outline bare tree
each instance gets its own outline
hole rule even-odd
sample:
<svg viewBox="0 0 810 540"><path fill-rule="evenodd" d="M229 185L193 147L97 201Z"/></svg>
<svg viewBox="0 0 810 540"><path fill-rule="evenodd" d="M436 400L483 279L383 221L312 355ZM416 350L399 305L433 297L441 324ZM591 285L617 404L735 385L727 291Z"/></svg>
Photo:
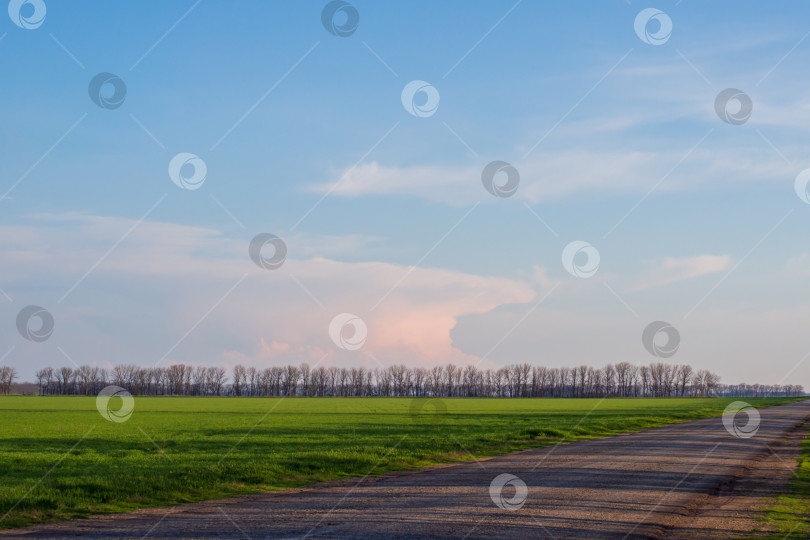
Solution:
<svg viewBox="0 0 810 540"><path fill-rule="evenodd" d="M17 375L15 368L7 366L2 366L4 367L0 367L0 393L4 394L8 394L10 393L13 382Z"/></svg>

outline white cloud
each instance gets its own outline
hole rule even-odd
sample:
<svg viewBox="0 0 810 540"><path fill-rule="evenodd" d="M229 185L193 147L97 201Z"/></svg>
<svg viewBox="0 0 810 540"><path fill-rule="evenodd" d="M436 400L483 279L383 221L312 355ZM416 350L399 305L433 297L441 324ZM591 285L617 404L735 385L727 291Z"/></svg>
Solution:
<svg viewBox="0 0 810 540"><path fill-rule="evenodd" d="M415 268L380 262L343 262L326 258L289 258L279 270L267 271L255 266L246 253L249 239L227 239L215 230L144 220L105 258L104 253L134 224L133 220L73 215L43 217L31 226L0 227L0 248L4 286L16 302L2 304L6 319L12 320L18 308L33 302L51 311L58 323L51 339L35 347L18 336L12 324L0 328L3 341L20 345L8 361L26 370L64 360L55 347L60 346L79 363L129 362L150 366L165 356L163 363L233 364L239 362L261 365L306 361L313 364L329 353L328 363L377 366L376 362L416 365L478 361L455 348L449 334L460 315L486 312L504 303L532 301L536 293L529 283L433 268ZM327 329L333 317L344 312L354 313L364 319L370 332L361 351L340 351L330 340ZM306 239L312 246L357 243L356 239L330 236L322 239L309 235ZM57 300L95 264L99 263L60 304ZM289 253L296 252L295 239L288 240Z"/></svg>

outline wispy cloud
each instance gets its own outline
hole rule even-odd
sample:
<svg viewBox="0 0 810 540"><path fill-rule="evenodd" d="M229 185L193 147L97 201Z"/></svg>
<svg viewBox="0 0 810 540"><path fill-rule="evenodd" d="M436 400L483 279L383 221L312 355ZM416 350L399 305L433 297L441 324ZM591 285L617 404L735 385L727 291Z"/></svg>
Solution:
<svg viewBox="0 0 810 540"><path fill-rule="evenodd" d="M731 267L732 259L729 255L699 255L701 256L679 258L673 257L666 257L661 261L655 263L647 272L635 279L626 290L630 292L639 291L662 286L706 275L725 271Z"/></svg>
<svg viewBox="0 0 810 540"><path fill-rule="evenodd" d="M673 146L665 150L605 151L583 148L543 154L527 162L513 162L520 173L520 185L514 197L531 202L558 200L580 194L643 194L683 158L684 149ZM497 202L481 186L481 172L486 162L475 165L446 165L390 166L375 161L344 170L340 174L344 181L331 193L335 196L358 197L373 195L405 195L451 205L467 205L476 202ZM727 183L781 181L795 177L795 168L789 165L765 143L758 139L758 145L719 150L708 144L696 149L658 189L660 193L714 189ZM309 190L319 193L332 189L334 180L309 186Z"/></svg>

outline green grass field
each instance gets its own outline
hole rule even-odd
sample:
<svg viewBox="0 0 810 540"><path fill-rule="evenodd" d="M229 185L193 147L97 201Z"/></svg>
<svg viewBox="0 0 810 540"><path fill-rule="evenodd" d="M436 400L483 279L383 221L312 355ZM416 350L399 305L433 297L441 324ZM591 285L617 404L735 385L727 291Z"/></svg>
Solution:
<svg viewBox="0 0 810 540"><path fill-rule="evenodd" d="M284 488L329 479L417 467L478 456L584 438L599 437L671 423L719 415L732 399L520 399L464 399L418 400L400 398L137 398L133 416L123 424L106 421L96 410L94 397L0 397L0 528L113 512ZM750 399L756 407L784 403L794 399Z"/></svg>

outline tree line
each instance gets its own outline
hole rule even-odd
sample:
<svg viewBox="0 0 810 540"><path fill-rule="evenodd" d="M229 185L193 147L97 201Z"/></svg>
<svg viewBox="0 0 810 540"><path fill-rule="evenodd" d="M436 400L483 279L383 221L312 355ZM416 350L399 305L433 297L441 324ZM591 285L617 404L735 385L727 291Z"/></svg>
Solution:
<svg viewBox="0 0 810 540"><path fill-rule="evenodd" d="M91 366L52 368L48 367L35 372L40 395L94 395L107 385L117 385L136 395L227 396L276 396L347 397L351 396L414 397L694 397L720 396L765 397L805 395L802 385L720 384L720 376L704 369L695 371L689 364L654 363L638 366L625 361L600 367L586 366L552 368L525 363L483 370L473 366L462 367L451 364L429 368L398 365L375 369L362 368L311 367L306 363L260 369L236 365L229 375L224 367L209 367L180 364L148 368L127 364L118 365L108 369ZM13 368L8 385L4 388L0 377L0 391L7 393L14 375Z"/></svg>

